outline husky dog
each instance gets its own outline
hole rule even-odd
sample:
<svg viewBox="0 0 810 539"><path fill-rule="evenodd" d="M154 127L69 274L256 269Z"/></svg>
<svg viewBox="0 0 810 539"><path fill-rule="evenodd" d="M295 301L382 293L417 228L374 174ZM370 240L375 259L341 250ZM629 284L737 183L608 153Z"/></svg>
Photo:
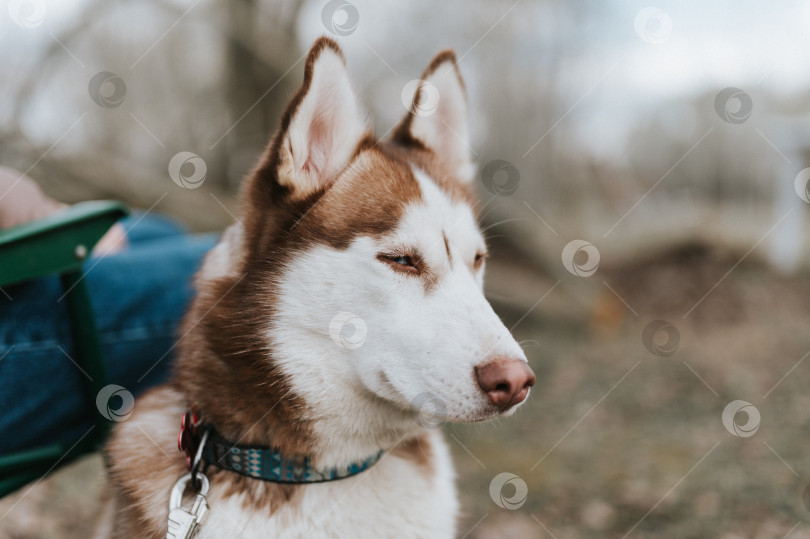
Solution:
<svg viewBox="0 0 810 539"><path fill-rule="evenodd" d="M487 249L473 209L474 168L468 146L465 89L452 50L438 54L423 73L410 111L385 140L374 139L350 81L342 52L335 42L323 37L314 44L306 62L303 84L283 115L280 128L242 188L242 220L230 227L207 257L195 280L198 294L184 322L174 376L169 384L149 391L137 401L131 418L117 425L104 452L112 484L98 535L127 538L182 536L182 526L169 507L170 494L191 463L195 471L181 506L187 511L205 477L207 510L196 532L199 538L256 537L454 537L458 508L449 450L433 421L474 422L512 414L536 380L521 349L485 299L482 290ZM186 455L176 449L181 415L184 427L179 436Z"/></svg>

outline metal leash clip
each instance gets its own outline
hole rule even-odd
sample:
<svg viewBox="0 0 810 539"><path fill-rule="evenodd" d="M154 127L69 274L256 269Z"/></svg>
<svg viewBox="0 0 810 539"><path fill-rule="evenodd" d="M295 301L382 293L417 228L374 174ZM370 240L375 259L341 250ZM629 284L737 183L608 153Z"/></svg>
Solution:
<svg viewBox="0 0 810 539"><path fill-rule="evenodd" d="M203 434L194 459L190 472L181 477L172 488L169 504L168 528L166 539L191 539L197 534L208 510L208 506L206 497L209 490L209 481L206 475L199 470L202 458L202 453L210 433L206 430ZM194 490L199 487L199 491L190 510L184 509L182 505L182 497L189 482Z"/></svg>

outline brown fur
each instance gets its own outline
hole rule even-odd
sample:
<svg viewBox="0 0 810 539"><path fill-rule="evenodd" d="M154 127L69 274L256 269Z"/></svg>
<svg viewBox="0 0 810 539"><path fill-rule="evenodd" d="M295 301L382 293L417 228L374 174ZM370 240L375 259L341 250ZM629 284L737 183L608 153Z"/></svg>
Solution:
<svg viewBox="0 0 810 539"><path fill-rule="evenodd" d="M412 462L416 464L420 472L428 479L434 477L435 472L433 460L433 449L427 434L402 442L391 451L392 456L396 456Z"/></svg>
<svg viewBox="0 0 810 539"><path fill-rule="evenodd" d="M296 237L298 244L325 243L339 249L346 248L353 239L361 235L378 236L391 231L399 222L407 206L418 200L421 195L418 183L406 164L385 154L383 150L376 146L363 149L339 182L325 192L317 204L313 206L306 217L297 224Z"/></svg>
<svg viewBox="0 0 810 539"><path fill-rule="evenodd" d="M440 189L454 201L468 204L473 210L477 201L471 185L462 181L451 172L438 155L429 149L422 149L400 145L399 141L392 140L378 143L378 147L383 149L387 155L402 162L407 163L420 169L433 179Z"/></svg>
<svg viewBox="0 0 810 539"><path fill-rule="evenodd" d="M173 485L185 472L185 462L181 452L166 453L172 446L172 432L179 430L179 420L170 421L171 414L179 418L184 406L179 395L170 389L165 387L151 390L139 399L131 417L126 421L117 425L105 449L105 457L108 463L108 473L114 488L113 496L116 509L113 520L114 537L161 537L161 529L165 535L166 520L168 516L168 495ZM145 504L156 495L161 495L165 511L156 516ZM151 424L148 434L141 429L139 423L143 416L160 419L163 424ZM169 423L174 423L174 427L169 427Z"/></svg>
<svg viewBox="0 0 810 539"><path fill-rule="evenodd" d="M185 408L183 396L169 386L151 390L139 399L131 418L116 428L105 450L110 476L115 489L113 494L115 498L114 537L164 537L168 516L168 496L172 486L186 471L184 454L176 450L176 439L179 428L179 418ZM265 510L269 517L282 506L296 503L300 492L295 486L259 481L211 467L206 473L211 483L210 503L237 494L244 495L243 504L254 510ZM144 417L148 420L149 433L142 429L139 424ZM154 511L147 503L158 499L159 511Z"/></svg>

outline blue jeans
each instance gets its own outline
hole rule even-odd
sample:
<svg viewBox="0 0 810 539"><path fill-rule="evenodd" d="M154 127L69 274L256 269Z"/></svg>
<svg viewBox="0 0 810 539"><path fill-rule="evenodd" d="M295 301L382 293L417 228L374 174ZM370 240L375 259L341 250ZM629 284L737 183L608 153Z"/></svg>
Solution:
<svg viewBox="0 0 810 539"><path fill-rule="evenodd" d="M145 217L133 216L121 222L128 231L129 247L117 254L88 260L85 266L85 279L88 286L110 383L120 385L136 395L145 389L166 380L171 368L180 321L193 295L191 280L206 253L216 242L216 235L190 235L166 218L149 215ZM2 288L6 294L0 293L0 454L35 447L47 443L76 441L90 428L98 411L88 403L83 391L83 374L71 360L75 355L65 301L58 301L63 292L58 277L53 276Z"/></svg>

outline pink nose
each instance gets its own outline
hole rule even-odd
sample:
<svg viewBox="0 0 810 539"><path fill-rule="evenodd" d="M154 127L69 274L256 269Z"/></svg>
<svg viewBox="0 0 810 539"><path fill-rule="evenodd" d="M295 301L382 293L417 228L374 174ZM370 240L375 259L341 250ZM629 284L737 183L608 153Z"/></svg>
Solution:
<svg viewBox="0 0 810 539"><path fill-rule="evenodd" d="M495 406L504 411L521 402L525 399L531 386L536 382L535 375L525 361L504 357L498 357L483 365L475 367L475 371L478 383L481 388Z"/></svg>

